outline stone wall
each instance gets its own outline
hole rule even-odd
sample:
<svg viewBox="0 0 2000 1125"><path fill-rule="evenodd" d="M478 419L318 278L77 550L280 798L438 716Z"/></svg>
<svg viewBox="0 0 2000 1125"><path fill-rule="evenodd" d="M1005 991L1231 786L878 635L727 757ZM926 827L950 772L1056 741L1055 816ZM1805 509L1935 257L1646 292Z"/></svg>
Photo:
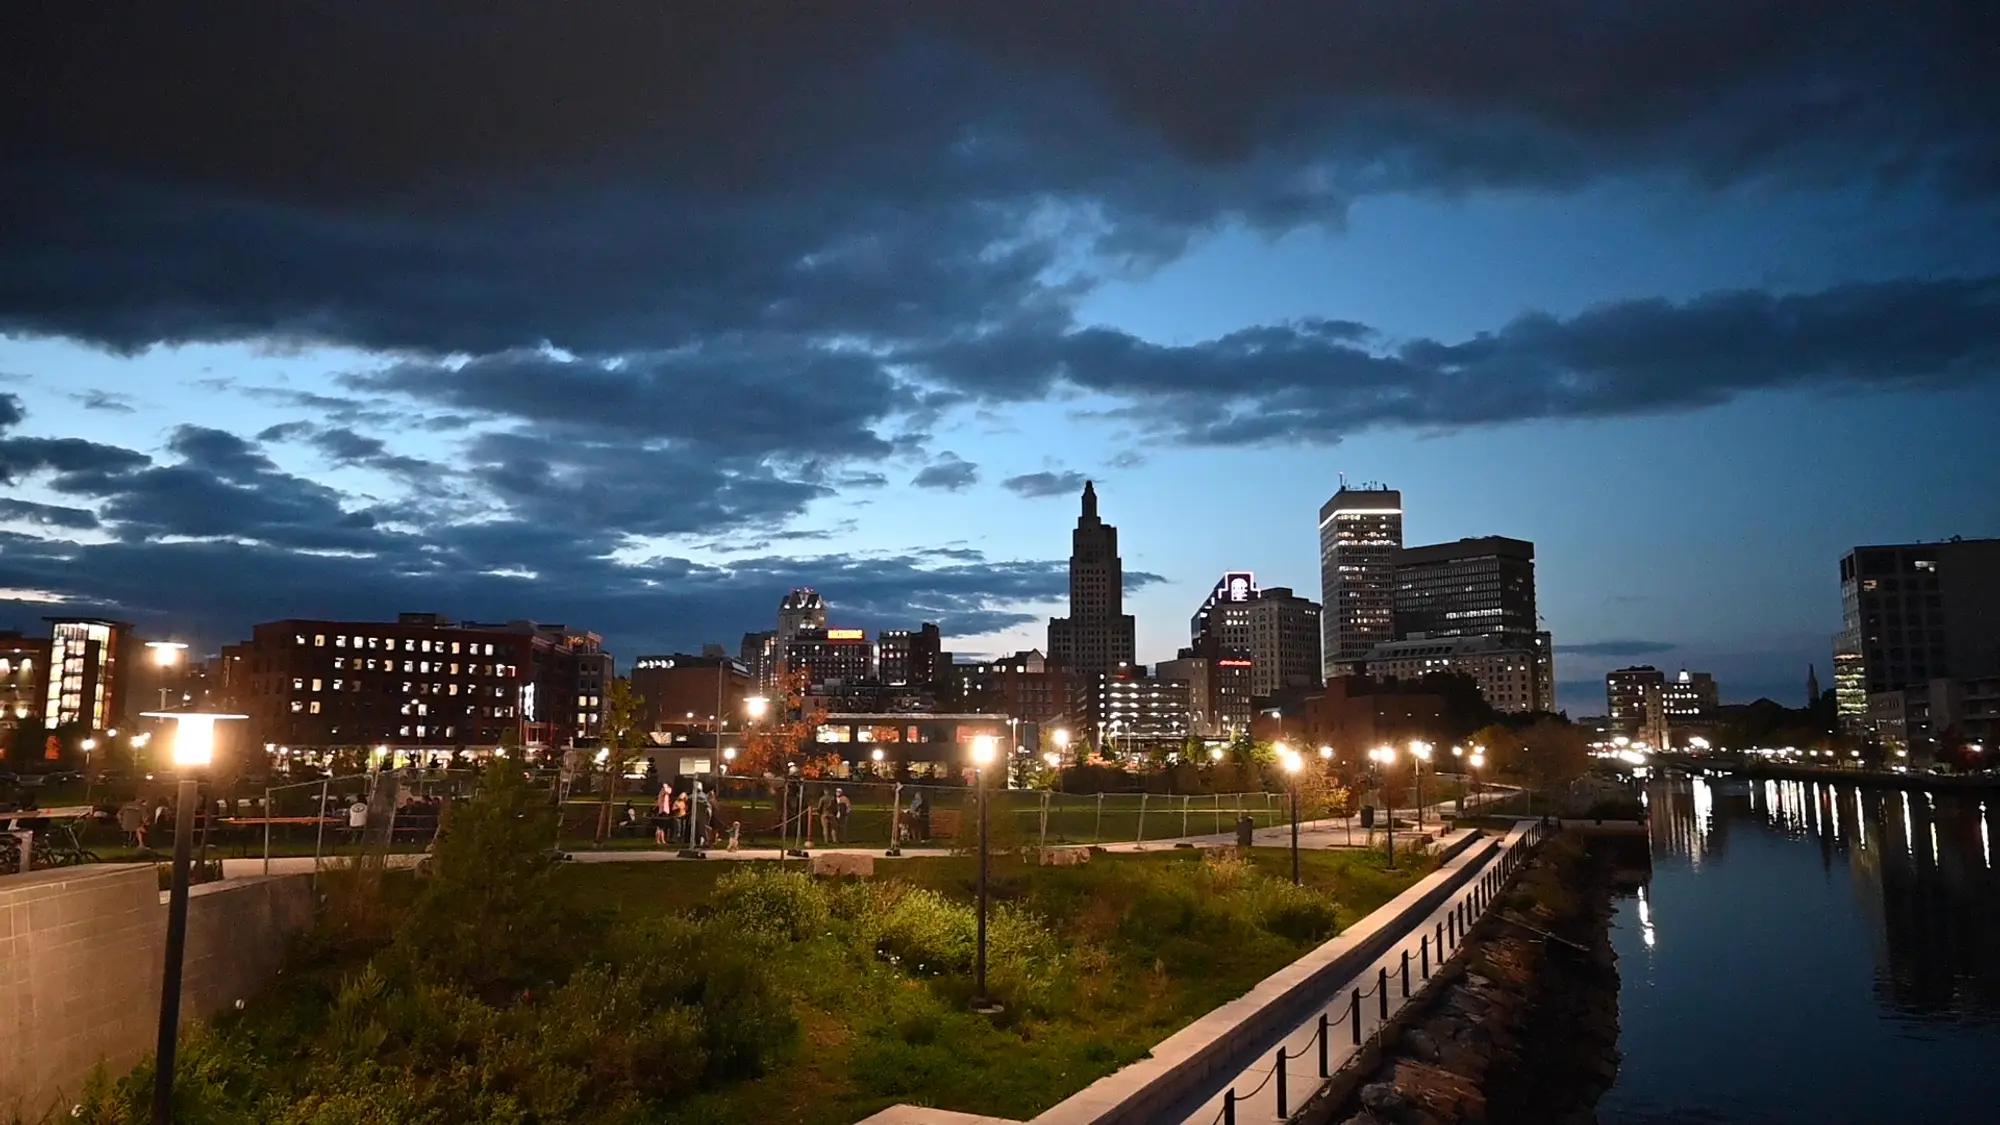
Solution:
<svg viewBox="0 0 2000 1125"><path fill-rule="evenodd" d="M101 1063L116 1073L150 1053L156 1032L167 911L153 864L123 864L54 869L0 879L0 1119L62 1116L92 1069ZM252 994L276 972L289 936L311 921L310 881L302 875L225 881L196 888L190 899L182 1014L184 1021L208 1015Z"/></svg>

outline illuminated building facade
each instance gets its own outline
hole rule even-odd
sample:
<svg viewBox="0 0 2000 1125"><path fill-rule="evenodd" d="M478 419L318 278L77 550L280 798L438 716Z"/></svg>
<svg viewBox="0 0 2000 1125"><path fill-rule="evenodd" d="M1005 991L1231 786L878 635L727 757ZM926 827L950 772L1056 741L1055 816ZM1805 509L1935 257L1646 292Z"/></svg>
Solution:
<svg viewBox="0 0 2000 1125"><path fill-rule="evenodd" d="M1395 640L1396 569L1402 547L1403 525L1401 492L1377 485L1351 489L1344 485L1319 509L1319 528L1322 589L1322 663L1324 676L1331 677L1352 671L1374 646Z"/></svg>
<svg viewBox="0 0 2000 1125"><path fill-rule="evenodd" d="M1129 666L1124 674L1106 677L1098 682L1097 689L1102 745L1106 750L1137 751L1159 747L1178 748L1190 734L1189 688L1182 680L1146 676Z"/></svg>
<svg viewBox="0 0 2000 1125"><path fill-rule="evenodd" d="M1177 659L1161 662L1155 667L1159 678L1187 684L1189 732L1201 738L1230 739L1249 733L1254 707L1256 662L1253 658L1225 648L1211 638L1193 647L1181 649ZM1318 636L1316 626L1313 635L1316 650Z"/></svg>
<svg viewBox="0 0 2000 1125"><path fill-rule="evenodd" d="M741 663L724 657L681 654L641 656L630 665L629 677L633 691L641 697L640 730L728 731L742 729L745 722L744 701L755 692L753 675Z"/></svg>
<svg viewBox="0 0 2000 1125"><path fill-rule="evenodd" d="M1525 713L1545 709L1539 652L1533 644L1518 645L1498 636L1462 636L1437 638L1419 637L1378 645L1367 655L1366 666L1369 675L1413 680L1434 672L1455 672L1471 677L1489 706L1506 713Z"/></svg>
<svg viewBox="0 0 2000 1125"><path fill-rule="evenodd" d="M529 749L558 749L596 738L602 722L604 655L597 635L526 621L497 624L459 623L433 613L401 614L396 622L351 622L289 619L255 625L250 641L223 650L228 698L248 714L253 741L299 749L388 746L395 751L488 750L510 739Z"/></svg>
<svg viewBox="0 0 2000 1125"><path fill-rule="evenodd" d="M115 727L123 714L126 667L125 651L131 628L127 623L98 618L52 618L42 710L43 720L49 728L72 727L93 732Z"/></svg>
<svg viewBox="0 0 2000 1125"><path fill-rule="evenodd" d="M918 630L884 630L878 635L877 654L878 675L884 685L890 687L917 687L934 689L943 682L950 663L942 650L940 629L936 623L924 623Z"/></svg>
<svg viewBox="0 0 2000 1125"><path fill-rule="evenodd" d="M1322 677L1322 617L1320 604L1296 595L1289 587L1258 588L1253 573L1242 571L1225 573L1190 622L1192 646L1200 649L1210 637L1224 650L1249 658L1252 675L1251 694L1271 697L1283 689L1316 688Z"/></svg>
<svg viewBox="0 0 2000 1125"><path fill-rule="evenodd" d="M39 719L46 704L46 689L43 677L49 665L50 641L47 637L30 636L16 631L0 632L0 732L9 731L28 719Z"/></svg>
<svg viewBox="0 0 2000 1125"><path fill-rule="evenodd" d="M1988 539L1857 547L1839 561L1843 629L1835 636L1834 681L1837 705L1843 728L1857 734L1870 732L1869 697L1937 680L2000 673L2000 539Z"/></svg>
<svg viewBox="0 0 2000 1125"><path fill-rule="evenodd" d="M952 665L951 671L956 696L962 704L978 712L1002 714L1017 720L1040 723L1071 720L1071 683L1067 671L1037 650L1028 650L995 660Z"/></svg>
<svg viewBox="0 0 2000 1125"><path fill-rule="evenodd" d="M781 652L782 666L787 677L802 676L809 692L816 693L830 685L844 685L872 679L874 649L864 630L858 629L798 628L784 643Z"/></svg>

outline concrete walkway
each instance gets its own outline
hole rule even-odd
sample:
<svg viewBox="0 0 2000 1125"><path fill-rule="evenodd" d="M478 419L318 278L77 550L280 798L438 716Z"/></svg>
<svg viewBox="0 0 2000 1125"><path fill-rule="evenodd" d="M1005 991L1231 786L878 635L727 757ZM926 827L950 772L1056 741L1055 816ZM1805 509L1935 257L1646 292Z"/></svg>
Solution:
<svg viewBox="0 0 2000 1125"><path fill-rule="evenodd" d="M1337 1070L1368 1040L1424 989L1426 962L1434 975L1442 961L1458 955L1463 933L1496 898L1510 851L1528 846L1532 825L1522 821L1503 840L1499 849L1483 858L1467 883L1410 926L1386 952L1324 994L1321 1002L1278 1041L1266 1044L1256 1058L1205 1096L1188 1101L1161 1118L1193 1125L1214 1125L1223 1119L1227 1092L1235 1090L1235 1121L1242 1125L1278 1124L1297 1111L1322 1083L1322 1057L1327 1075ZM1281 1045L1286 1056L1282 1083L1274 1073ZM1321 1017L1325 1018L1327 1031L1324 1056L1321 1051ZM1286 1096L1281 1114L1279 1100L1281 1086Z"/></svg>

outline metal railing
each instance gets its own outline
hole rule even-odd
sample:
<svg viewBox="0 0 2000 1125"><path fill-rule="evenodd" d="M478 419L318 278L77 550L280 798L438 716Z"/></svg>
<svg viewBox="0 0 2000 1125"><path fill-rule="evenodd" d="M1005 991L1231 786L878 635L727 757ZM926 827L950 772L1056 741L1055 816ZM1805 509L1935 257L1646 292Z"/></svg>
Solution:
<svg viewBox="0 0 2000 1125"><path fill-rule="evenodd" d="M1462 947L1471 928L1496 900L1533 850L1552 830L1538 821L1486 863L1486 867L1456 892L1443 917L1428 932L1419 932L1414 974L1407 933L1401 940L1402 948L1393 951L1398 970L1392 975L1388 964L1377 965L1376 979L1365 988L1352 986L1339 1016L1331 1016L1331 1007L1320 1012L1314 1034L1296 1051L1282 1041L1275 1051L1272 1067L1256 1085L1240 1092L1233 1083L1224 1090L1221 1107L1208 1125L1237 1125L1239 1104L1260 1094L1275 1081L1276 1119L1285 1121L1298 1106L1292 1103L1287 1063L1317 1052L1317 1080L1303 1100L1312 1098L1337 1072L1331 1057L1333 1030L1345 1024L1349 1030L1349 1046L1340 1066L1359 1056L1365 1044L1385 1031L1392 1015L1390 991L1398 991L1398 1009L1421 992ZM1374 1032L1364 1035L1364 999L1376 998Z"/></svg>

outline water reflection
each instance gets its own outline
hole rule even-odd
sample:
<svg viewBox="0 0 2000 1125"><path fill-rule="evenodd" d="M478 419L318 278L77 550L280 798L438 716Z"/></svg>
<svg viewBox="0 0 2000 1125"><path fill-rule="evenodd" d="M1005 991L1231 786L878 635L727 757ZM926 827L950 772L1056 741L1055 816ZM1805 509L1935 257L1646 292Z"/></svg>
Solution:
<svg viewBox="0 0 2000 1125"><path fill-rule="evenodd" d="M2000 1070L1989 1062L2000 1050L2000 872L1994 871L1991 839L2000 801L1977 793L1908 792L1829 781L1667 775L1648 780L1642 792L1654 858L1651 881L1617 901L1612 940L1620 956L1622 1066L1619 1081L1600 1107L1602 1121L1880 1121L1929 1113L1945 1120L1991 1120L2000 1098Z"/></svg>

